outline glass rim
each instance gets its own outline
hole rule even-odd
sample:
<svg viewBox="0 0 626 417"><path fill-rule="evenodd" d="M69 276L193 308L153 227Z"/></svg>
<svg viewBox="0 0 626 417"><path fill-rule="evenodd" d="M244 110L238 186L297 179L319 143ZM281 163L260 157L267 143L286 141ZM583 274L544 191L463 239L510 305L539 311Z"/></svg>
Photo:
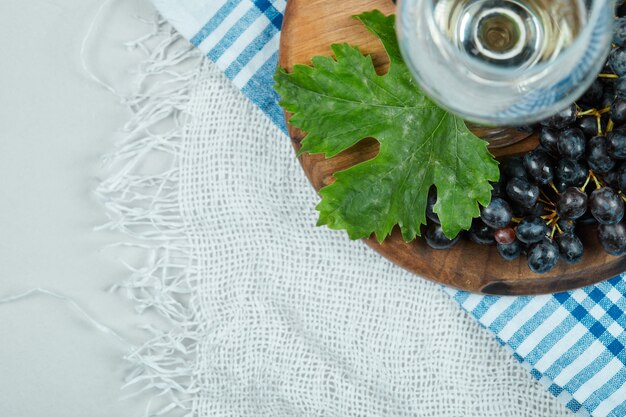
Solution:
<svg viewBox="0 0 626 417"><path fill-rule="evenodd" d="M603 8L609 5L615 5L615 0L593 0L591 5L592 9L588 19L583 29L572 43L562 50L558 58L545 62L540 63L525 71L525 77L534 77L541 74L545 74L547 70L564 61L568 61L577 55L583 54L587 43L592 37L595 26L593 22L600 18ZM406 11L409 3L412 6L418 5L418 3L425 2L434 7L434 0L398 0L398 7L396 11L396 20L398 20L398 15ZM438 25L433 25L440 39L443 39L448 52L454 51L454 46L442 30ZM406 36L406 32L400 23L401 29Z"/></svg>
<svg viewBox="0 0 626 417"><path fill-rule="evenodd" d="M500 86L483 84L478 76L474 77L477 83L469 85L449 80L459 91L458 96L436 80L439 74L432 71L423 59L420 50L412 46L425 43L433 45L422 53L427 55L437 50L437 67L446 75L472 79L475 73L462 62L468 58L463 56L456 70L448 69L445 63L449 58L453 61L459 61L458 50L433 19L423 16L434 0L399 0L396 17L396 29L400 50L413 77L422 91L441 107L469 121L485 126L514 126L534 123L546 117L548 111L554 113L561 110L582 95L600 72L610 49L614 12L614 0L597 0L587 6L589 19L570 46L562 49L557 57L528 69L501 80ZM473 104L484 99L489 96L489 111L482 110ZM585 59L584 73L580 72L577 62L591 54L599 59ZM597 48L590 44L594 39L607 44L605 49L599 42ZM488 88L477 95L477 89ZM464 94L467 85L470 94ZM433 26L439 30L433 32ZM503 94L507 90L512 94Z"/></svg>

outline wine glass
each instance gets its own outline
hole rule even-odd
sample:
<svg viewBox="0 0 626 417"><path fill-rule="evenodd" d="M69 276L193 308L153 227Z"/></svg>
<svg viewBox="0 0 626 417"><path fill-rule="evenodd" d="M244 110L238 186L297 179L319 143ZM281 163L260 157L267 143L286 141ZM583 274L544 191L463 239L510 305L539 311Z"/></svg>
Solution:
<svg viewBox="0 0 626 417"><path fill-rule="evenodd" d="M563 109L579 98L596 78L603 66L611 44L615 5L615 0L399 0L396 27L402 54L422 89L441 106L471 122L492 126L518 126L534 123Z"/></svg>

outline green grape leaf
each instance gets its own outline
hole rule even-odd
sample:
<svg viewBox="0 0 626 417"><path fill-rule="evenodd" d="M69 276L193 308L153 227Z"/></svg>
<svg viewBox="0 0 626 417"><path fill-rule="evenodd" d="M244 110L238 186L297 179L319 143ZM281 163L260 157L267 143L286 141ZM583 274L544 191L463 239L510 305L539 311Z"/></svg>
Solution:
<svg viewBox="0 0 626 417"><path fill-rule="evenodd" d="M275 89L281 97L281 106L293 114L290 124L307 132L300 152L323 153L329 159L369 136L380 142L380 150L375 158L334 174L335 182L320 190L319 225L326 225L333 229L345 229L353 240L375 235L381 243L398 224L404 239L409 242L420 235L420 227L425 224L428 191L432 185L436 185L438 198L434 210L439 216L444 233L451 238L470 227L472 219L480 214L479 203L484 206L490 203L491 182L499 179L498 163L488 151L486 142L473 135L461 119L439 108L420 90L401 56L395 32L395 16L386 16L377 10L355 16L381 41L389 57L390 67L386 74L378 76L370 56L364 56L357 47L341 44L332 45L333 57L318 56L312 59L312 66L296 65L291 74L278 67L275 76Z"/></svg>

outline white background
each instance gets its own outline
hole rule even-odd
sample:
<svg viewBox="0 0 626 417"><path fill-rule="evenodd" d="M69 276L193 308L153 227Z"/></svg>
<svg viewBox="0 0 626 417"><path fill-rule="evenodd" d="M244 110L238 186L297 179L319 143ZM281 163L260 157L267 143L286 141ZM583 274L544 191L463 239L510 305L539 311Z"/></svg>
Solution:
<svg viewBox="0 0 626 417"><path fill-rule="evenodd" d="M132 304L123 295L106 293L111 285L124 279L127 273L117 259L116 250L102 250L106 245L124 239L117 235L91 231L105 221L104 212L92 193L98 183L100 158L113 148L114 135L128 119L128 114L117 98L88 79L80 65L80 45L102 1L98 0L0 0L0 298L36 287L51 289L71 297L97 320L113 328L132 343L146 339L137 326L147 320L135 314ZM121 358L127 350L115 338L97 331L68 304L56 299L37 295L9 304L0 304L0 417L102 417L143 415L146 398L119 399L128 392L120 392L127 365ZM94 69L105 68L109 81L123 89L130 78L128 74L141 56L125 49L122 43L148 31L149 27L133 18L136 14L149 15L152 8L147 0L114 0L104 8L93 37L88 44L87 60Z"/></svg>

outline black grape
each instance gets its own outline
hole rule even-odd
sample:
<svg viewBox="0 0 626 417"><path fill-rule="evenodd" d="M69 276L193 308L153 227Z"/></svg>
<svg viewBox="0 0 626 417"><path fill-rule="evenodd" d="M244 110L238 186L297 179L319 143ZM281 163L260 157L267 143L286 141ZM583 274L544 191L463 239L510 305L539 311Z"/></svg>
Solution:
<svg viewBox="0 0 626 417"><path fill-rule="evenodd" d="M437 193L435 187L431 187L429 191L427 202L426 213L427 218L437 224L441 224L437 214L433 210L434 206L437 201Z"/></svg>
<svg viewBox="0 0 626 417"><path fill-rule="evenodd" d="M598 127L597 118L593 116L586 116L579 119L578 123L578 127L582 130L586 137L590 137L594 136L598 134Z"/></svg>
<svg viewBox="0 0 626 417"><path fill-rule="evenodd" d="M553 180L554 174L554 168L550 157L547 152L539 149L535 149L524 156L524 166L530 178L539 184L544 185Z"/></svg>
<svg viewBox="0 0 626 417"><path fill-rule="evenodd" d="M530 208L528 208L524 209L524 214L522 217L528 216L532 216L539 217L545 214L545 210L546 210L545 204L541 202L537 202L535 205Z"/></svg>
<svg viewBox="0 0 626 417"><path fill-rule="evenodd" d="M558 180L554 182L555 187L559 192L563 192L571 185L561 181Z"/></svg>
<svg viewBox="0 0 626 417"><path fill-rule="evenodd" d="M577 117L577 109L574 103L565 109L555 114L549 118L541 122L542 125L550 128L559 129L563 129L567 127L575 122Z"/></svg>
<svg viewBox="0 0 626 417"><path fill-rule="evenodd" d="M610 66L614 73L620 76L626 75L626 49L619 47L618 48L614 48L611 52L609 56L608 62Z"/></svg>
<svg viewBox="0 0 626 417"><path fill-rule="evenodd" d="M614 86L617 97L622 98L626 98L626 78L622 77L621 77L615 82Z"/></svg>
<svg viewBox="0 0 626 417"><path fill-rule="evenodd" d="M492 194L492 198L499 197L505 198L506 194L506 188L507 180L503 173L502 174L501 172L499 181L495 183L491 183L493 188L491 194Z"/></svg>
<svg viewBox="0 0 626 417"><path fill-rule="evenodd" d="M582 130L578 128L569 128L564 130L559 134L558 145L558 150L561 156L566 159L577 160L584 156L586 147L586 141L585 136Z"/></svg>
<svg viewBox="0 0 626 417"><path fill-rule="evenodd" d="M481 218L486 225L495 229L499 229L508 225L511 221L513 214L510 205L504 200L500 198L493 198L489 205L481 209Z"/></svg>
<svg viewBox="0 0 626 417"><path fill-rule="evenodd" d="M612 157L616 159L626 159L626 131L619 129L610 132L607 136L607 148L608 154Z"/></svg>
<svg viewBox="0 0 626 417"><path fill-rule="evenodd" d="M495 230L485 224L482 220L478 219L474 219L471 227L469 232L469 236L472 241L478 244L483 245L492 245L496 243L495 241L494 234Z"/></svg>
<svg viewBox="0 0 626 417"><path fill-rule="evenodd" d="M588 202L587 194L575 187L571 187L564 191L560 196L557 206L558 215L565 220L575 220L581 217L587 210L587 200Z"/></svg>
<svg viewBox="0 0 626 417"><path fill-rule="evenodd" d="M582 258L584 254L584 249L583 244L579 238L572 233L567 233L559 236L556 239L561 257L566 263L570 264L574 264L579 262Z"/></svg>
<svg viewBox="0 0 626 417"><path fill-rule="evenodd" d="M586 181L588 174L588 168L583 161L575 161L566 159L562 159L557 162L555 173L556 182L562 183L567 186L582 186Z"/></svg>
<svg viewBox="0 0 626 417"><path fill-rule="evenodd" d="M604 250L611 255L620 255L626 252L626 226L622 223L618 223L613 225L598 225L598 238Z"/></svg>
<svg viewBox="0 0 626 417"><path fill-rule="evenodd" d="M530 208L536 204L540 193L537 185L532 184L525 179L519 178L513 178L507 183L506 191L508 196L512 202L522 207Z"/></svg>
<svg viewBox="0 0 626 417"><path fill-rule="evenodd" d="M527 257L528 265L531 271L539 274L546 273L553 269L556 265L559 259L559 250L557 245L552 240L545 238L542 241L531 246L528 252Z"/></svg>
<svg viewBox="0 0 626 417"><path fill-rule="evenodd" d="M511 261L517 259L521 255L522 251L522 244L518 240L514 240L511 244L503 244L497 243L497 249L500 255L506 260Z"/></svg>
<svg viewBox="0 0 626 417"><path fill-rule="evenodd" d="M615 99L616 95L615 86L611 83L605 83L604 88L603 96L597 108L602 109L610 107Z"/></svg>
<svg viewBox="0 0 626 417"><path fill-rule="evenodd" d="M626 19L620 18L615 21L613 39L614 44L621 47L626 46Z"/></svg>
<svg viewBox="0 0 626 417"><path fill-rule="evenodd" d="M593 191L589 200L589 208L594 218L601 224L615 224L621 221L624 215L624 202L621 197L610 187L604 187Z"/></svg>
<svg viewBox="0 0 626 417"><path fill-rule="evenodd" d="M435 223L431 223L428 227L425 235L425 239L427 243L430 247L434 249L441 250L449 249L456 245L459 241L461 236L460 234L453 239L447 238L443 232L441 225Z"/></svg>
<svg viewBox="0 0 626 417"><path fill-rule="evenodd" d="M596 136L589 140L587 147L587 160L590 169L597 173L603 174L612 170L616 164L615 160L609 155L607 145L607 138L604 136Z"/></svg>
<svg viewBox="0 0 626 417"><path fill-rule="evenodd" d="M616 99L613 103L611 107L610 114L611 118L615 123L620 124L626 122L626 100L622 99Z"/></svg>
<svg viewBox="0 0 626 417"><path fill-rule="evenodd" d="M531 244L539 242L549 231L548 227L545 222L541 218L537 217L527 217L520 222L517 227L516 231L517 239L526 244Z"/></svg>
<svg viewBox="0 0 626 417"><path fill-rule="evenodd" d="M517 178L522 178L527 179L527 174L524 166L522 157L511 157L502 162L502 170L506 178L510 179Z"/></svg>
<svg viewBox="0 0 626 417"><path fill-rule="evenodd" d="M542 147L546 149L549 154L554 155L558 155L558 150L557 146L558 140L558 133L556 130L545 127L542 127L539 134L539 140ZM595 124L595 118L594 121Z"/></svg>
<svg viewBox="0 0 626 417"><path fill-rule="evenodd" d="M603 178L606 184L610 186L615 188L619 188L619 184L618 171L617 169L614 169L609 172L603 175Z"/></svg>
<svg viewBox="0 0 626 417"><path fill-rule="evenodd" d="M572 233L574 232L576 223L574 221L562 219L559 219L557 223L562 232L567 233Z"/></svg>

